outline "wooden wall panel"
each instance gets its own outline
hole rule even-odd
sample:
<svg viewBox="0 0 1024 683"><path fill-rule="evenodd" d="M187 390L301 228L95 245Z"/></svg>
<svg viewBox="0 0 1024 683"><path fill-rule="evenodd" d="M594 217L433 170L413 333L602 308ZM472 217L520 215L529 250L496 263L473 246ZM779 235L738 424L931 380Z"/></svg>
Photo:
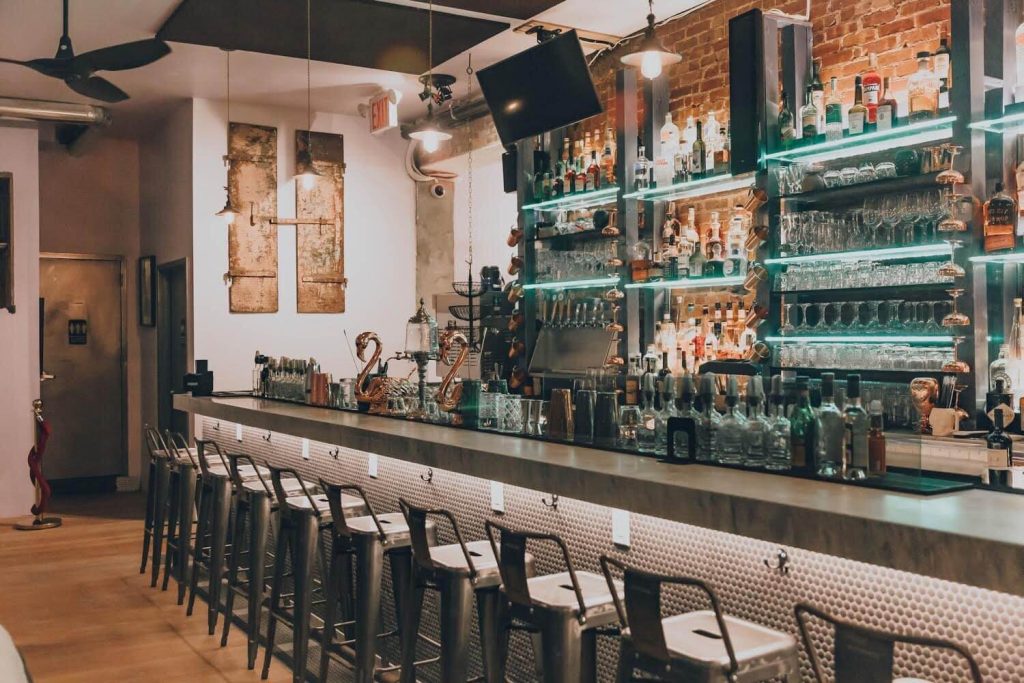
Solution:
<svg viewBox="0 0 1024 683"><path fill-rule="evenodd" d="M229 123L229 152L231 163L228 173L228 188L233 204L242 211L229 228L228 253L231 284L229 292L230 313L272 313L278 311L278 229L270 220L277 216L277 128L238 123ZM254 219L254 225L250 225L250 214Z"/></svg>
<svg viewBox="0 0 1024 683"><path fill-rule="evenodd" d="M296 226L297 246L297 312L302 313L341 313L345 311L344 243L344 146L342 134L308 133L315 168L321 175L308 190L300 182L296 182L296 216L298 220L323 221L319 223L300 223ZM296 131L296 156L307 147L307 131Z"/></svg>

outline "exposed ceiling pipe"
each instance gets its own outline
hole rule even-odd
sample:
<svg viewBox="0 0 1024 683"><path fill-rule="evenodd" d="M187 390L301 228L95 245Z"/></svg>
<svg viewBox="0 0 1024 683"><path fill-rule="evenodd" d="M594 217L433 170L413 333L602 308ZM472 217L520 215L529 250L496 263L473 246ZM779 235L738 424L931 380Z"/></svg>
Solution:
<svg viewBox="0 0 1024 683"><path fill-rule="evenodd" d="M0 118L51 121L55 121L85 125L97 125L104 126L109 124L111 119L108 110L95 105L0 97Z"/></svg>
<svg viewBox="0 0 1024 683"><path fill-rule="evenodd" d="M446 110L436 116L435 121L440 129L451 130L466 125L470 122L491 114L484 99L480 98L466 103L455 103ZM420 169L416 159L417 141L410 139L406 154L406 172L415 182L429 182L439 179L456 179L457 174L445 171L425 171ZM407 137L407 130L412 130L419 121L403 127L403 137Z"/></svg>

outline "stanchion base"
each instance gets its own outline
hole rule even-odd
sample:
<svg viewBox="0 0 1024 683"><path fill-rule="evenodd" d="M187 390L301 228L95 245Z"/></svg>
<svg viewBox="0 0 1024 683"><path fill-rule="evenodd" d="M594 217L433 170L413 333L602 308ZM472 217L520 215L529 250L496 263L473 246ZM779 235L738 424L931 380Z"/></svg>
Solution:
<svg viewBox="0 0 1024 683"><path fill-rule="evenodd" d="M50 529L62 526L62 519L58 517L39 517L28 523L18 523L14 525L14 529L28 531L33 530Z"/></svg>

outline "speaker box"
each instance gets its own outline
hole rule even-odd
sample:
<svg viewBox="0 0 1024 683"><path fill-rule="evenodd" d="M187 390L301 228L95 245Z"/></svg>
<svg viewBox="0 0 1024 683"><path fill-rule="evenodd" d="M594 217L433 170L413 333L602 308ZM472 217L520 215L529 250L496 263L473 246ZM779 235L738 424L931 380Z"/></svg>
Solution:
<svg viewBox="0 0 1024 683"><path fill-rule="evenodd" d="M731 171L734 175L756 170L760 161L762 144L761 135L761 124L765 99L763 76L764 69L763 58L764 29L762 11L754 9L729 19L729 74L730 96Z"/></svg>
<svg viewBox="0 0 1024 683"><path fill-rule="evenodd" d="M518 178L517 170L518 162L518 153L517 148L513 146L508 149L502 156L503 184L505 194L506 193L516 192L518 188L517 182Z"/></svg>

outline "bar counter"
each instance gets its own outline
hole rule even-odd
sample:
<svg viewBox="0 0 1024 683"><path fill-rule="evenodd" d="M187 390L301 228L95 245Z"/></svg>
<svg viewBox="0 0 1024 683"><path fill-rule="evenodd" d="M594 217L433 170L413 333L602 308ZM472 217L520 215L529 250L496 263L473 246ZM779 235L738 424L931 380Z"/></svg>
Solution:
<svg viewBox="0 0 1024 683"><path fill-rule="evenodd" d="M337 445L419 465L460 473L637 513L1020 596L1024 594L1020 573L1024 560L1024 495L971 490L926 497L839 484L693 464L671 465L648 458L590 448L252 398L199 398L176 394L173 407L192 414Z"/></svg>

